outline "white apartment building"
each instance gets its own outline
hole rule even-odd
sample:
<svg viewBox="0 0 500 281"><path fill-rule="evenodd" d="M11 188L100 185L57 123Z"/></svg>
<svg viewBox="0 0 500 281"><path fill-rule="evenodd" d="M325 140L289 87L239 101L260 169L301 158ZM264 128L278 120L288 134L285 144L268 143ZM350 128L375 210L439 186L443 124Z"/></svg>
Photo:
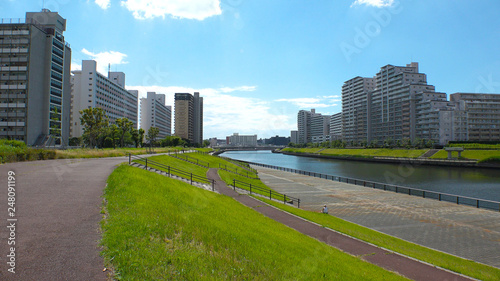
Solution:
<svg viewBox="0 0 500 281"><path fill-rule="evenodd" d="M172 111L172 107L165 105L165 94L157 94L154 92L148 92L146 98L140 98L140 107L141 111L140 116L140 128L144 129L146 134L151 127L155 127L159 129L159 138L164 138L171 135ZM129 92L138 93L132 90Z"/></svg>
<svg viewBox="0 0 500 281"><path fill-rule="evenodd" d="M364 140L368 141L370 115L369 108L370 110L369 104L371 100L371 93L375 88L375 78L365 78L357 76L345 82L342 87L342 132L336 135L341 135L344 140L349 142L354 141L358 142Z"/></svg>
<svg viewBox="0 0 500 281"><path fill-rule="evenodd" d="M297 116L298 136L298 143L301 144L313 143L318 142L322 142L330 139L330 115L324 115L316 113L315 109L311 109L311 111L301 110L299 111Z"/></svg>
<svg viewBox="0 0 500 281"><path fill-rule="evenodd" d="M464 131L466 131L468 141L500 141L500 94L472 93L455 93L450 95L450 101L456 103L459 115L455 116L454 123L457 135L461 134L464 135ZM458 132L459 128L462 130Z"/></svg>
<svg viewBox="0 0 500 281"><path fill-rule="evenodd" d="M343 116L343 112L341 112L331 115L330 120L330 132L331 140L335 140L342 139L342 133L343 127L342 120Z"/></svg>
<svg viewBox="0 0 500 281"><path fill-rule="evenodd" d="M257 146L257 135L240 135L237 133L235 133L231 136L226 137L227 143L228 145L237 146Z"/></svg>
<svg viewBox="0 0 500 281"><path fill-rule="evenodd" d="M125 90L125 74L122 72L109 72L107 78L97 71L97 63L93 60L82 60L82 70L72 71L73 75L71 79L72 85L72 93L71 122L70 135L73 137L80 137L83 133L83 128L80 122L81 115L79 111L88 108L100 108L104 110L111 123L114 123L117 118L127 118L133 122L133 128L137 128L138 122L138 93Z"/></svg>
<svg viewBox="0 0 500 281"><path fill-rule="evenodd" d="M66 29L66 21L57 13L45 9L40 12L27 12L25 19L0 19L0 137L23 141L29 146L54 146L67 145L69 137L70 119L70 80L71 48L65 41L63 33Z"/></svg>

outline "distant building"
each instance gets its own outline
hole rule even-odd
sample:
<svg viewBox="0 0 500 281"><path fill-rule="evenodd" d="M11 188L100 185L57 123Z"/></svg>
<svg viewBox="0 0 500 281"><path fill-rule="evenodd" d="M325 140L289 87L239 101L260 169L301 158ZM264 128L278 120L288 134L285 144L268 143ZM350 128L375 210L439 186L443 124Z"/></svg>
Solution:
<svg viewBox="0 0 500 281"><path fill-rule="evenodd" d="M297 116L298 134L298 143L301 144L320 142L330 140L330 115L323 115L315 112L315 109L311 109L311 111L301 110L299 111Z"/></svg>
<svg viewBox="0 0 500 281"><path fill-rule="evenodd" d="M268 145L285 146L289 144L290 142L290 137L281 137L277 135L275 137L267 138L269 139L264 139L264 144Z"/></svg>
<svg viewBox="0 0 500 281"><path fill-rule="evenodd" d="M257 135L240 135L237 133L235 133L231 136L229 136L225 139L227 139L227 144L233 146L257 146Z"/></svg>
<svg viewBox="0 0 500 281"><path fill-rule="evenodd" d="M82 70L72 71L73 75L71 79L72 84L71 137L80 137L83 133L83 128L80 121L81 116L80 111L89 108L102 108L112 124L119 118L126 118L133 123L133 129L138 127L138 91L127 91L125 88L125 74L122 72L108 72L108 78L97 71L97 62L93 60L82 60Z"/></svg>
<svg viewBox="0 0 500 281"><path fill-rule="evenodd" d="M450 95L450 101L457 103L457 110L458 114L454 117L454 130L455 138L463 137L464 131L466 131L467 141L495 141L500 142L500 94L470 93L455 93Z"/></svg>
<svg viewBox="0 0 500 281"><path fill-rule="evenodd" d="M175 135L188 140L192 143L198 144L202 144L203 140L203 97L200 97L198 92L194 92L194 96L188 93L175 93L175 120L174 124L175 130Z"/></svg>
<svg viewBox="0 0 500 281"><path fill-rule="evenodd" d="M298 144L299 143L298 132L297 130L293 130L291 131L290 142L296 144Z"/></svg>
<svg viewBox="0 0 500 281"><path fill-rule="evenodd" d="M146 134L151 127L155 127L159 129L159 133L158 137L161 139L171 135L172 107L165 105L165 94L157 94L154 92L148 92L146 98L141 98L140 102L141 114L140 128L144 129Z"/></svg>
<svg viewBox="0 0 500 281"><path fill-rule="evenodd" d="M333 140L338 140L342 139L342 118L343 114L344 113L341 112L331 115L330 120L330 139Z"/></svg>
<svg viewBox="0 0 500 281"><path fill-rule="evenodd" d="M71 49L65 40L63 34L66 29L66 21L57 13L43 8L42 12L28 12L24 21L7 19L1 20L0 29L0 137L23 141L28 145L33 146L41 145L56 146L68 144L70 123L71 90L70 79Z"/></svg>

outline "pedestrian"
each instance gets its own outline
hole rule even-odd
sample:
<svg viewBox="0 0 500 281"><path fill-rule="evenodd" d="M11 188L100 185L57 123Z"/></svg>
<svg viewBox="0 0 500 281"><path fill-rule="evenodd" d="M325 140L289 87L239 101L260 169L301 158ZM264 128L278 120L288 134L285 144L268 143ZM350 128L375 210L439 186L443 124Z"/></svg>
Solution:
<svg viewBox="0 0 500 281"><path fill-rule="evenodd" d="M326 205L323 206L325 207L323 207L321 212L325 214L328 214L328 209Z"/></svg>

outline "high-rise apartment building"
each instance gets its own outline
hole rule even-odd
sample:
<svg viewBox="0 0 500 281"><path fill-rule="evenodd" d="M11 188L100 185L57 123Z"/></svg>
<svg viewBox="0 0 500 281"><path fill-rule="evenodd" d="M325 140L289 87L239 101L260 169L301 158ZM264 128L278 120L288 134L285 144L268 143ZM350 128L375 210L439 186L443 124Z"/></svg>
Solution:
<svg viewBox="0 0 500 281"><path fill-rule="evenodd" d="M28 12L24 21L18 19L14 20L4 19L0 21L0 137L24 141L28 145L45 145L54 146L67 144L69 136L70 108L70 78L71 48L65 41L63 33L66 29L66 21L57 13L45 9L40 12Z"/></svg>
<svg viewBox="0 0 500 281"><path fill-rule="evenodd" d="M365 78L357 76L343 83L342 90L342 131L340 135L342 135L344 140L348 142L354 141L358 142L363 140L368 141L369 126L370 118L369 105L371 96L371 92L375 89L375 78Z"/></svg>
<svg viewBox="0 0 500 281"><path fill-rule="evenodd" d="M451 141L500 141L500 95L494 94L456 93L451 95L448 102L446 93L436 92L434 86L427 84L426 75L419 72L418 63L413 62L405 66L399 66L387 65L381 68L374 78L368 78L356 77L345 82L342 89L343 127L343 140L358 142L375 140L380 143L386 139L390 139L394 141L407 139L413 141L420 139L429 140L437 144L444 145Z"/></svg>
<svg viewBox="0 0 500 281"><path fill-rule="evenodd" d="M464 128L467 133L467 141L500 141L500 94L470 93L455 93L450 95L450 101L455 102L457 106L457 112L463 114L455 116L453 121L454 123L455 134L459 136L463 134Z"/></svg>
<svg viewBox="0 0 500 281"><path fill-rule="evenodd" d="M381 142L385 139L392 139L393 141L407 139L414 140L416 135L415 130L416 121L415 115L410 105L414 95L420 92L434 92L434 86L427 84L426 75L419 72L418 63L413 62L405 67L389 65L384 66L375 76L376 86L371 95L369 114L370 118L369 126L371 130L368 135L369 141L376 140Z"/></svg>
<svg viewBox="0 0 500 281"><path fill-rule="evenodd" d="M330 132L331 140L341 140L342 138L342 131L343 125L342 123L343 113L341 112L331 115L330 120Z"/></svg>
<svg viewBox="0 0 500 281"><path fill-rule="evenodd" d="M194 96L188 93L176 93L175 95L174 116L175 114L174 121L175 135L188 140L192 143L197 144L202 144L203 140L203 98L199 96L199 92L195 92Z"/></svg>
<svg viewBox="0 0 500 281"><path fill-rule="evenodd" d="M316 113L315 109L311 109L311 111L301 110L299 111L297 116L298 136L298 144L305 144L315 142L321 142L330 140L330 116Z"/></svg>
<svg viewBox="0 0 500 281"><path fill-rule="evenodd" d="M99 108L103 109L110 122L114 123L117 118L128 118L133 124L133 128L137 128L138 122L138 91L127 91L125 88L125 74L122 72L108 72L108 78L97 71L97 63L93 60L82 60L82 70L72 71L73 75L71 79L72 86L71 127L71 137L80 137L83 133L83 128L80 121L81 116L80 111L89 108Z"/></svg>
<svg viewBox="0 0 500 281"><path fill-rule="evenodd" d="M164 138L171 135L172 106L165 106L165 94L157 94L154 92L148 92L146 98L141 98L140 103L141 112L140 115L140 128L144 129L146 134L151 127L155 127L159 129L159 138Z"/></svg>

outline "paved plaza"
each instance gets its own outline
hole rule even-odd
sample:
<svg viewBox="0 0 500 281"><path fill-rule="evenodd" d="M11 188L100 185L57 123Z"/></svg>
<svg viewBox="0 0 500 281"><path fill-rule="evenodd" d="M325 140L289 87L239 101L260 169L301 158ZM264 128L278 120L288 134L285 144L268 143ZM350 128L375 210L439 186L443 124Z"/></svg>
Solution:
<svg viewBox="0 0 500 281"><path fill-rule="evenodd" d="M328 205L330 214L345 220L412 242L468 259L500 268L500 212L487 210L430 199L426 199L418 197L343 183L271 169L253 166L259 172L259 176L264 183L278 192L301 199L301 208L313 211L319 211L324 204Z"/></svg>

